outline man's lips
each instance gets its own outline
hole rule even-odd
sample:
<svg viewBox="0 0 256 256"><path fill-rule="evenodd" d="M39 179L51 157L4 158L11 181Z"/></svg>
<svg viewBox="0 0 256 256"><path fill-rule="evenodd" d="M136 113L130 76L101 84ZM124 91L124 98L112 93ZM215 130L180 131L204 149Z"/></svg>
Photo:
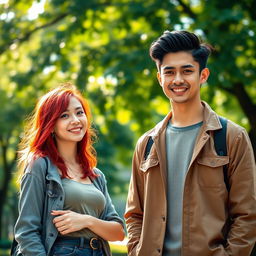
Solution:
<svg viewBox="0 0 256 256"><path fill-rule="evenodd" d="M179 88L171 88L171 90L178 93L183 92L184 92L189 88L183 87Z"/></svg>
<svg viewBox="0 0 256 256"><path fill-rule="evenodd" d="M179 93L184 92L189 89L189 86L185 84L175 85L171 85L171 83L168 87L168 89L174 91L172 92L176 92Z"/></svg>

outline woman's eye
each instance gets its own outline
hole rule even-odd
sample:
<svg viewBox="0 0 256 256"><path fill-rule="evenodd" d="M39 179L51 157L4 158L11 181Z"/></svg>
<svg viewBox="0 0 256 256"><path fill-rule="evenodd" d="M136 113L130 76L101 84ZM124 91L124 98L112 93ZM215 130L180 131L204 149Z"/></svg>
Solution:
<svg viewBox="0 0 256 256"><path fill-rule="evenodd" d="M63 114L59 117L62 118L68 118L68 114L64 113L66 114Z"/></svg>
<svg viewBox="0 0 256 256"><path fill-rule="evenodd" d="M78 115L83 115L84 113L84 111L80 110L82 111L78 111L77 114Z"/></svg>

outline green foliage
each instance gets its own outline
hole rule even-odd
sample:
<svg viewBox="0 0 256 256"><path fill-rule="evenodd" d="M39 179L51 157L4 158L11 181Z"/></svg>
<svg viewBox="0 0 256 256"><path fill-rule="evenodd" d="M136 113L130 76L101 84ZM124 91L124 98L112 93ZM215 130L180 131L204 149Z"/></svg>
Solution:
<svg viewBox="0 0 256 256"><path fill-rule="evenodd" d="M134 1L120 0L85 0L66 1L54 0L50 1L10 0L0 5L0 99L1 105L0 114L1 118L0 129L0 174L1 180L0 193L7 194L2 190L4 182L10 182L9 174L15 170L15 154L26 116L30 113L37 99L49 89L64 81L73 81L89 100L94 118L94 125L98 131L99 139L95 145L98 153L98 165L107 175L112 193L124 193L128 186L123 186L124 180L120 181L120 172L130 169L133 150L137 139L144 132L149 129L169 111L169 104L157 82L155 64L149 57L148 52L150 45L164 30L183 29L194 31L200 35L202 39L212 44L216 49L209 61L211 75L207 85L202 87L202 98L208 102L221 114L246 127L250 133L254 148L256 143L256 44L255 40L256 26L256 0L232 1L186 1L138 0ZM36 4L41 7L37 9L30 8Z"/></svg>

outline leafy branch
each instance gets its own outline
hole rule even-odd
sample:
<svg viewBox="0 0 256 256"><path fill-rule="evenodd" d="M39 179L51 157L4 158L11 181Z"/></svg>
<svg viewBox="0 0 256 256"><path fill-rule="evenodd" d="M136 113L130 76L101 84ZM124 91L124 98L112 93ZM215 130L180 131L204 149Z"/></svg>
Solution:
<svg viewBox="0 0 256 256"><path fill-rule="evenodd" d="M14 39L9 42L8 42L1 48L0 49L0 55L2 55L5 51L9 49L11 45L16 44L21 44L21 43L29 40L32 35L36 32L40 30L54 25L65 18L68 14L69 13L63 13L48 23L44 24L40 26L38 26L31 30L26 33L22 36Z"/></svg>

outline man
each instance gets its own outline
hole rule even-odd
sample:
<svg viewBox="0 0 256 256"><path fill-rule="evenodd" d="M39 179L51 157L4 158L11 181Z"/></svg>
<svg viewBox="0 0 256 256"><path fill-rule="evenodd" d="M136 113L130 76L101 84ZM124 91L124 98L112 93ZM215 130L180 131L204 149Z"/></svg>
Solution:
<svg viewBox="0 0 256 256"><path fill-rule="evenodd" d="M163 35L153 42L150 49L150 56L156 63L158 71L157 76L159 83L170 102L172 110L166 117L151 130L145 133L138 141L133 160L133 168L130 185L125 216L128 234L128 255L145 256L223 256L227 255L238 256L249 256L251 252L256 239L256 172L254 156L250 141L245 129L228 120L227 125L226 138L227 156L218 155L215 149L214 134L223 127L218 116L207 104L200 99L200 87L209 78L209 70L206 66L207 59L211 51L211 46L201 43L195 34L184 31L165 31ZM223 170L227 165L227 183ZM152 146L148 145L150 137L153 141ZM150 154L145 153L149 148Z"/></svg>

